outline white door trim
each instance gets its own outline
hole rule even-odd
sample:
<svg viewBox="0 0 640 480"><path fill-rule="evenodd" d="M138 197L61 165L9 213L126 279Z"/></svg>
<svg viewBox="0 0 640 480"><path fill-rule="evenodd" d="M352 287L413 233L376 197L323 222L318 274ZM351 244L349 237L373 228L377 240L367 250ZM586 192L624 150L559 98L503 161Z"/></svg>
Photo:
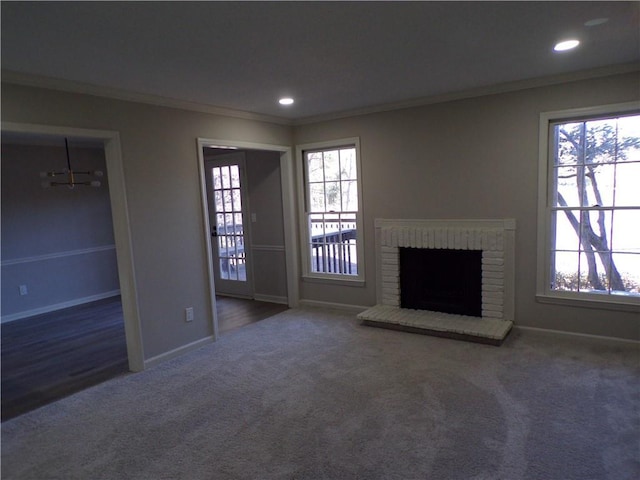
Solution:
<svg viewBox="0 0 640 480"><path fill-rule="evenodd" d="M6 122L2 122L1 129L5 132L51 135L81 139L88 139L102 141L104 146L110 197L120 287L123 310L129 369L134 372L144 371L144 354L139 313L131 235L130 229L121 149L119 133L115 131L97 130L80 128Z"/></svg>
<svg viewBox="0 0 640 480"><path fill-rule="evenodd" d="M203 148L207 146L216 146L230 148L247 149L280 152L281 185L282 193L284 228L284 241L287 277L287 303L292 309L299 305L299 287L297 279L298 266L298 247L296 222L295 191L294 171L292 147L288 146L239 141L224 139L198 138L197 142L201 192L202 215L205 235L206 256L208 264L209 286L214 336L218 339L218 324L215 301L215 289L213 271L213 260L211 250L210 224L207 212L208 212Z"/></svg>

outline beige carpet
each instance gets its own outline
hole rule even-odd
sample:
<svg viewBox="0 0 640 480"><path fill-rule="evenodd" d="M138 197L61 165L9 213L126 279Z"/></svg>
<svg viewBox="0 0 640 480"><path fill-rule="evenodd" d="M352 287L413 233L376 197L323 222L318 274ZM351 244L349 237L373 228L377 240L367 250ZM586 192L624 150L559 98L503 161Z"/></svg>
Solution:
<svg viewBox="0 0 640 480"><path fill-rule="evenodd" d="M351 314L317 310L291 310L232 332L218 342L139 374L118 378L2 424L2 478L35 480L66 479L187 479L466 479L640 479L640 354L637 345L514 330L501 347L496 347L361 326Z"/></svg>

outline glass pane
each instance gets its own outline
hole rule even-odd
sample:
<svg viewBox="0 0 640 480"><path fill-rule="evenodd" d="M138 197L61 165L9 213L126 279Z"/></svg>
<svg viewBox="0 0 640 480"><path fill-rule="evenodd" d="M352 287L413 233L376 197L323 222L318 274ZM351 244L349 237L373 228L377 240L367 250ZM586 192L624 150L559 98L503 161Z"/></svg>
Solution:
<svg viewBox="0 0 640 480"><path fill-rule="evenodd" d="M212 170L213 184L214 189L220 189L222 185L221 182L221 177L220 168L215 166Z"/></svg>
<svg viewBox="0 0 640 480"><path fill-rule="evenodd" d="M221 278L225 279L229 279L230 278L229 269L229 262L227 258L223 258L221 257L219 262L220 268L220 274Z"/></svg>
<svg viewBox="0 0 640 480"><path fill-rule="evenodd" d="M615 175L615 164L603 164L599 165L586 167L584 172L585 178L585 187L584 206L613 206L614 181Z"/></svg>
<svg viewBox="0 0 640 480"><path fill-rule="evenodd" d="M224 210L222 211L228 212L232 211L231 195L230 190L221 190L221 191L223 198L223 206Z"/></svg>
<svg viewBox="0 0 640 480"><path fill-rule="evenodd" d="M612 222L612 210L591 210L593 211L583 212L582 219L582 235L584 240L591 238L593 250L607 250L610 246ZM606 242L607 242L602 244L599 242Z"/></svg>
<svg viewBox="0 0 640 480"><path fill-rule="evenodd" d="M222 188L230 188L230 182L229 167L225 166L221 168L221 176Z"/></svg>
<svg viewBox="0 0 640 480"><path fill-rule="evenodd" d="M579 194L579 190L577 182L577 167L556 167L556 176L557 188L554 197L554 206L580 206Z"/></svg>
<svg viewBox="0 0 640 480"><path fill-rule="evenodd" d="M613 231L611 239L612 250L616 252L627 253L640 253L640 209L635 210L616 210L613 214Z"/></svg>
<svg viewBox="0 0 640 480"><path fill-rule="evenodd" d="M640 254L626 254L612 253L612 260L620 275L623 289L621 289L619 284L612 280L612 290L619 292L625 292L633 294L640 295Z"/></svg>
<svg viewBox="0 0 640 480"><path fill-rule="evenodd" d="M342 211L357 211L358 209L357 181L342 181Z"/></svg>
<svg viewBox="0 0 640 480"><path fill-rule="evenodd" d="M554 130L557 146L555 160L555 165L568 165L582 163L580 157L579 147L582 142L582 122L576 123L568 123L554 126Z"/></svg>
<svg viewBox="0 0 640 480"><path fill-rule="evenodd" d="M219 212L223 211L223 207L222 192L217 190L213 192L215 193L214 194L215 212Z"/></svg>
<svg viewBox="0 0 640 480"><path fill-rule="evenodd" d="M636 163L621 163L617 164L616 169L615 202L615 206L636 206L640 207L640 162Z"/></svg>
<svg viewBox="0 0 640 480"><path fill-rule="evenodd" d="M309 235L312 240L312 242L321 241L324 233L323 215L319 214L311 214L309 217Z"/></svg>
<svg viewBox="0 0 640 480"><path fill-rule="evenodd" d="M320 182L324 180L323 164L321 152L311 152L307 153L308 181L311 182Z"/></svg>
<svg viewBox="0 0 640 480"><path fill-rule="evenodd" d="M332 211L339 212L341 209L341 201L340 182L327 182L325 185L326 211Z"/></svg>
<svg viewBox="0 0 640 480"><path fill-rule="evenodd" d="M228 213L229 214L225 214L225 228L223 233L221 234L227 235L233 232L233 215Z"/></svg>
<svg viewBox="0 0 640 480"><path fill-rule="evenodd" d="M241 211L242 209L241 197L240 190L238 189L234 189L233 191L232 189L233 209L235 211Z"/></svg>
<svg viewBox="0 0 640 480"><path fill-rule="evenodd" d="M640 115L633 115L635 116L622 117L618 119L618 161L640 161Z"/></svg>
<svg viewBox="0 0 640 480"><path fill-rule="evenodd" d="M579 256L577 252L554 252L552 255L552 267L551 272L552 284L551 288L556 290L565 291L578 291L579 284L578 279L578 264Z"/></svg>
<svg viewBox="0 0 640 480"><path fill-rule="evenodd" d="M585 163L589 164L609 162L615 162L617 151L617 122L615 118L612 119L593 120L586 123L586 136Z"/></svg>
<svg viewBox="0 0 640 480"><path fill-rule="evenodd" d="M323 183L313 183L309 185L310 193L309 204L310 202L309 209L312 212L321 212L325 211L325 192Z"/></svg>
<svg viewBox="0 0 640 480"><path fill-rule="evenodd" d="M224 256L226 255L227 243L227 237L225 236L219 236L217 237L218 241L218 246L219 256Z"/></svg>
<svg viewBox="0 0 640 480"><path fill-rule="evenodd" d="M577 251L579 248L579 239L578 234L569 221L566 214L573 215L578 219L579 211L557 211L552 213L552 224L555 230L555 241L552 242L552 250L570 250Z"/></svg>
<svg viewBox="0 0 640 480"><path fill-rule="evenodd" d="M340 151L341 180L356 180L357 176L356 161L355 148L341 149Z"/></svg>
<svg viewBox="0 0 640 480"><path fill-rule="evenodd" d="M225 225L224 220L224 214L216 214L216 217L217 231L219 235L223 233L224 225Z"/></svg>
<svg viewBox="0 0 640 480"><path fill-rule="evenodd" d="M607 265L610 261L607 254L588 253L584 252L580 254L580 291L588 291L607 292L609 288L609 283L605 268L603 264L603 258Z"/></svg>
<svg viewBox="0 0 640 480"><path fill-rule="evenodd" d="M339 150L333 150L323 152L324 164L324 169L325 181L338 180L340 179Z"/></svg>
<svg viewBox="0 0 640 480"><path fill-rule="evenodd" d="M237 165L231 165L230 168L231 187L234 188L240 188L240 179L239 166Z"/></svg>
<svg viewBox="0 0 640 480"><path fill-rule="evenodd" d="M236 234L242 234L243 230L243 214L241 213L235 213L234 215L235 231Z"/></svg>

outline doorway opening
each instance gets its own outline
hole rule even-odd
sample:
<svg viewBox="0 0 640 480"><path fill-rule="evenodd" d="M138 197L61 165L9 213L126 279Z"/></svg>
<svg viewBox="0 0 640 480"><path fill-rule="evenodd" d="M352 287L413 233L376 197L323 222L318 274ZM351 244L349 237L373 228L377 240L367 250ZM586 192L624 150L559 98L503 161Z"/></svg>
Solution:
<svg viewBox="0 0 640 480"><path fill-rule="evenodd" d="M220 324L219 313L228 314L232 305L241 305L244 312L256 310L267 312L274 310L267 304L293 306L297 305L298 287L294 280L297 269L295 214L293 203L293 171L290 147L207 139L198 139L198 145L202 200L208 263L213 327L215 338L228 327ZM225 302L224 308L218 308L216 298L237 298L246 302Z"/></svg>
<svg viewBox="0 0 640 480"><path fill-rule="evenodd" d="M11 193L14 200L4 201L9 192L3 191L3 310L2 320L3 380L3 420L27 410L8 409L5 418L5 402L12 388L22 408L32 409L122 373L144 370L129 233L121 158L118 133L114 132L21 124L2 123L3 168L15 168L17 192ZM76 169L102 170L101 185L87 185L44 187L39 173L44 170L57 170L60 150L64 161L65 138L69 141L71 161ZM32 187L31 199L18 199L20 189L26 189L28 184ZM5 289L15 287L13 306ZM19 345L41 345L35 353ZM40 159L44 164L35 166Z"/></svg>

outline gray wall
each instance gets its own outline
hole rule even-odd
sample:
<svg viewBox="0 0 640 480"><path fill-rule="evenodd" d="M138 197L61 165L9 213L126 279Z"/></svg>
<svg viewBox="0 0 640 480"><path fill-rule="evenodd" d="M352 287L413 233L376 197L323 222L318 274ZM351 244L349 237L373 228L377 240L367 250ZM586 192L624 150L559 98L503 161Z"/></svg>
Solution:
<svg viewBox="0 0 640 480"><path fill-rule="evenodd" d="M517 248L516 322L521 325L639 339L638 314L536 303L535 294L538 130L539 112L638 100L639 74L633 73L433 105L294 127L62 92L38 88L2 84L2 120L6 121L119 131L121 141L141 327L146 360L211 336L207 267L198 170L197 137L277 145L294 145L357 136L361 138L365 256L367 264L366 286L359 288L300 282L302 299L368 306L375 302L374 217L424 218L514 218L518 221ZM194 306L195 321L185 324L183 314L185 306Z"/></svg>
<svg viewBox="0 0 640 480"><path fill-rule="evenodd" d="M640 320L637 313L536 303L536 270L538 127L541 112L633 101L640 99L640 74L627 74L449 102L415 108L348 118L295 127L295 143L302 144L355 136L360 136L361 150L366 272L365 288L324 285L301 281L301 297L310 300L365 305L375 304L374 218L424 218L428 219L465 218L515 218L517 222L516 245L516 321L518 325L636 339L640 339Z"/></svg>
<svg viewBox="0 0 640 480"><path fill-rule="evenodd" d="M256 221L251 223L251 235L253 262L254 284L254 291L257 299L269 299L286 303L287 293L285 252L284 247L284 233L280 162L280 156L279 152L257 151L247 150L246 155L246 162L249 199L249 206L251 213L255 215Z"/></svg>
<svg viewBox="0 0 640 480"><path fill-rule="evenodd" d="M39 172L66 168L66 155L64 146L52 146L2 143L2 202L1 206L2 246L2 320L15 319L117 294L119 289L108 185L105 177L100 188L78 187L72 190L66 187L42 188ZM100 148L78 148L72 146L70 152L73 167L78 170L105 170L104 151ZM26 285L28 295L19 295L18 285Z"/></svg>
<svg viewBox="0 0 640 480"><path fill-rule="evenodd" d="M278 145L291 145L291 128L275 124L149 105L85 95L2 83L2 121L11 122L117 131L120 136L137 291L140 328L145 360L149 360L213 335L198 163L197 137L214 138ZM194 307L194 321L184 322L184 307Z"/></svg>

